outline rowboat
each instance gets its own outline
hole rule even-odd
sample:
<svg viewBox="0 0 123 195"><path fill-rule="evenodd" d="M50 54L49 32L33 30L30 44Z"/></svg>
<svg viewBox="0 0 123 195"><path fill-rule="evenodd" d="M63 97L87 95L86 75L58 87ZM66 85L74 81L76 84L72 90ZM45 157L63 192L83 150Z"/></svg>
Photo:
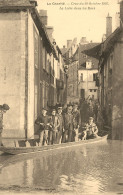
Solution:
<svg viewBox="0 0 123 195"><path fill-rule="evenodd" d="M92 144L104 141L108 140L107 139L107 135L106 135L102 137L98 137L94 139L83 140L75 142L69 142L60 144L56 144L44 146L35 146L21 147L23 146L19 147L8 147L2 146L0 147L0 151L1 151L8 154L15 155L22 155L32 153L36 153L48 151L57 150L65 149L75 147L84 145L88 144Z"/></svg>

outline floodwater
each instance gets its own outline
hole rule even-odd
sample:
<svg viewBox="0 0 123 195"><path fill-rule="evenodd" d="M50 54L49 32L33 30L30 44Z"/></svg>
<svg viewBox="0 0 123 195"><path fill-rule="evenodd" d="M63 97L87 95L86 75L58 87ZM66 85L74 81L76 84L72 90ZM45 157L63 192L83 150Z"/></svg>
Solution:
<svg viewBox="0 0 123 195"><path fill-rule="evenodd" d="M55 195L64 194L70 194L95 195L95 194L99 195L108 194L112 195L115 194L123 194L123 141L108 141L89 145L80 146L72 148L46 152L31 155L15 156L0 156L0 194L6 194L10 192L14 194L22 193L25 194L57 194Z"/></svg>

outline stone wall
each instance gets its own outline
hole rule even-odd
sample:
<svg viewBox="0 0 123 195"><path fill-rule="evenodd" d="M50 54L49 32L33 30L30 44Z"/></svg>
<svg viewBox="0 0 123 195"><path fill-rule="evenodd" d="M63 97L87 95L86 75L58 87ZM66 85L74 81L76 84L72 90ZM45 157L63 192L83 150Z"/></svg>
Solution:
<svg viewBox="0 0 123 195"><path fill-rule="evenodd" d="M114 51L113 71L112 88L112 101L113 105L112 110L113 110L112 117L112 138L114 139L118 139L123 140L123 33L122 33L120 38L118 42L115 46Z"/></svg>
<svg viewBox="0 0 123 195"><path fill-rule="evenodd" d="M27 58L26 49L26 19L27 13L25 12L9 12L5 13L0 13L0 68L0 87L1 91L0 98L0 104L6 103L10 106L10 110L4 115L4 127L3 136L6 137L25 137L26 132L25 130L26 126L25 105L26 98L25 94L26 88L25 89L26 69L26 62Z"/></svg>

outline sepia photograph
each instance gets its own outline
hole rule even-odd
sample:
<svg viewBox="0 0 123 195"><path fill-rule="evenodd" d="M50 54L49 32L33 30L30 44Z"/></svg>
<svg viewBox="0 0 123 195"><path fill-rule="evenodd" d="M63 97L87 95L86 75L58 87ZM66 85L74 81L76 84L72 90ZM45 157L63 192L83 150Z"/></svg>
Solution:
<svg viewBox="0 0 123 195"><path fill-rule="evenodd" d="M40 195L123 195L123 85L123 0L0 0L0 195L31 195L35 194Z"/></svg>

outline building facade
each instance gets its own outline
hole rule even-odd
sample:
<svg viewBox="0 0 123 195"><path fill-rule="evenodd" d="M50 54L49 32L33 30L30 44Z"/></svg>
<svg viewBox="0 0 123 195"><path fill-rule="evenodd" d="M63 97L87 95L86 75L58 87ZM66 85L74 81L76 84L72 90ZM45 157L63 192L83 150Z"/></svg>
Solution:
<svg viewBox="0 0 123 195"><path fill-rule="evenodd" d="M34 1L25 0L25 1L18 0L14 1L9 1L5 0L5 1L0 2L0 25L1 29L0 36L0 84L1 91L0 98L0 104L6 103L10 106L10 110L6 114L4 117L4 126L3 137L20 138L34 138L34 126L35 120L40 113L42 107L49 107L57 103L57 97L56 93L57 89L56 80L60 80L64 83L65 78L65 86L63 83L62 92L64 93L66 85L66 75L64 71L63 64L61 57L60 51L54 45L51 41L48 35L47 30L41 19L40 15L36 8L37 3ZM57 76L58 66L64 77ZM60 95L59 100L66 101L65 94L62 99Z"/></svg>
<svg viewBox="0 0 123 195"><path fill-rule="evenodd" d="M99 59L99 101L101 108L101 110L103 114L105 126L109 128L111 131L111 138L114 139L123 140L123 121L122 123L123 117L123 103L122 99L123 95L123 46L123 1L121 1L120 4L120 21L121 19L120 25L115 31L108 36L106 40L96 47L92 49L85 52L86 53L91 56L97 56L97 59Z"/></svg>
<svg viewBox="0 0 123 195"><path fill-rule="evenodd" d="M80 99L90 99L97 100L98 96L98 88L96 84L97 77L98 73L98 60L95 58L84 54L83 51L87 49L93 48L95 46L99 44L97 43L89 43L87 42L85 37L82 37L81 41L79 45L80 46L76 45L76 50L73 50L72 47L75 48L71 42L71 44L65 52L64 56L66 57L66 64L68 64L68 87L67 102L79 102ZM74 51L73 53L70 51Z"/></svg>
<svg viewBox="0 0 123 195"><path fill-rule="evenodd" d="M99 43L86 43L86 40L79 45L79 68L78 72L79 76L79 98L81 98L97 100L98 96L97 97L98 92L98 88L96 84L96 80L98 72L98 60L96 58L86 55L83 51L87 49L90 49L97 45Z"/></svg>

